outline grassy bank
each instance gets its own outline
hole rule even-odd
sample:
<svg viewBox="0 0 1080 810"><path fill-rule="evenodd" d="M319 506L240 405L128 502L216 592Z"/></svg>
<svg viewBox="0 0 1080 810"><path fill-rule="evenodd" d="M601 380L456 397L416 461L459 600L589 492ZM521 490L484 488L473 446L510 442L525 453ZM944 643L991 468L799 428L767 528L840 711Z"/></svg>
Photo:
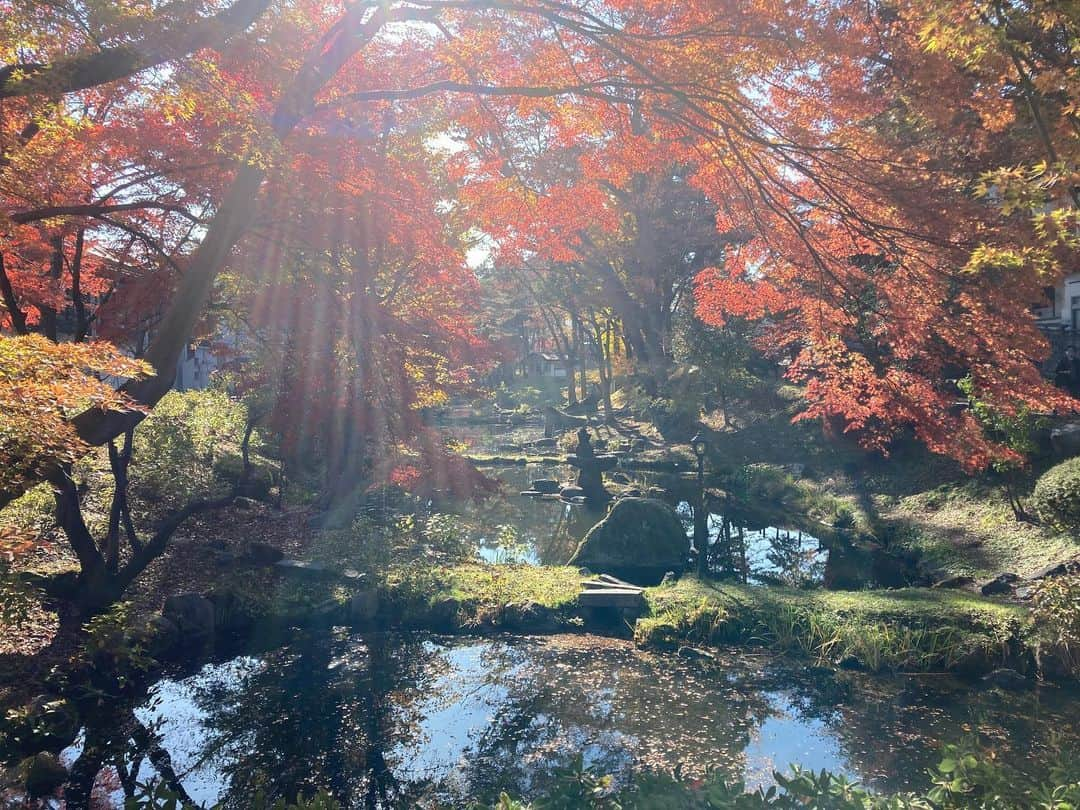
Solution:
<svg viewBox="0 0 1080 810"><path fill-rule="evenodd" d="M951 576L970 576L979 581L1009 571L1026 578L1047 567L1059 564L1080 554L1080 543L1064 532L1057 532L1042 526L1016 520L999 490L977 481L942 485L930 490L901 497L879 499L881 523L891 528L893 543L916 552L930 567Z"/></svg>
<svg viewBox="0 0 1080 810"><path fill-rule="evenodd" d="M818 662L881 670L983 672L998 666L1031 666L1034 659L1034 634L1025 608L963 593L920 589L848 592L806 591L701 582L689 576L674 584L647 589L645 614L631 625L635 640L644 647L673 648L683 645L753 645L810 658ZM460 627L499 627L507 605L532 603L553 612L567 630L586 616L577 608L576 599L582 578L577 569L510 566L463 565L433 569L397 572L389 581L391 596L424 594L412 608L422 611L450 599L457 608Z"/></svg>
<svg viewBox="0 0 1080 810"><path fill-rule="evenodd" d="M646 589L644 609L639 617L608 617L607 630L576 602L584 578L577 568L471 563L393 565L376 576L348 585L332 579L320 582L284 582L272 587L261 581L257 592L241 584L237 601L257 617L296 616L320 607L344 605L358 593L373 591L378 593L379 625L423 628L446 632L574 632L585 629L632 634L639 646L671 650L683 646L753 646L806 658L824 665L839 665L875 671L953 671L980 674L1004 665L1033 673L1038 642L1026 607L959 592L917 588L873 591L800 590L706 582L688 576L672 584Z"/></svg>
<svg viewBox="0 0 1080 810"><path fill-rule="evenodd" d="M936 580L965 575L981 581L1009 571L1024 578L1080 554L1080 539L1044 526L1016 520L1000 488L990 477L971 477L950 460L930 453L918 443L898 440L889 457L863 451L851 439L825 436L817 423L791 423L797 400L789 408L769 414L743 412L735 425L714 426L710 459L712 469L771 468L778 501L828 522L829 512L850 512L856 531L902 553L914 553ZM1035 463L1017 489L1025 498L1049 460ZM797 468L801 472L783 488L781 472Z"/></svg>
<svg viewBox="0 0 1080 810"><path fill-rule="evenodd" d="M976 672L1026 659L1031 653L1031 631L1026 609L962 593L915 589L852 592L795 590L710 583L685 578L676 584L648 590L650 614L636 623L635 637L641 645L673 647L684 640L702 644L754 644L827 662L874 670L940 671L953 670Z"/></svg>

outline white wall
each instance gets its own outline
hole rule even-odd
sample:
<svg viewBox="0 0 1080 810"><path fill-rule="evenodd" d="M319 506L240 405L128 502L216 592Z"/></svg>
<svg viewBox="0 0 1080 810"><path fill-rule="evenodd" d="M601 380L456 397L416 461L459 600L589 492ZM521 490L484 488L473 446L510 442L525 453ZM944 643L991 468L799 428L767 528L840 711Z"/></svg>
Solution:
<svg viewBox="0 0 1080 810"><path fill-rule="evenodd" d="M1056 288L1054 306L1048 306L1037 309L1035 313L1037 318L1043 325L1058 324L1062 326L1080 328L1080 273L1075 273L1066 277ZM1075 308L1077 315L1072 314Z"/></svg>
<svg viewBox="0 0 1080 810"><path fill-rule="evenodd" d="M204 390L209 386L210 376L218 367L218 360L208 345L199 345L192 351L186 349L178 362L174 387L177 391Z"/></svg>

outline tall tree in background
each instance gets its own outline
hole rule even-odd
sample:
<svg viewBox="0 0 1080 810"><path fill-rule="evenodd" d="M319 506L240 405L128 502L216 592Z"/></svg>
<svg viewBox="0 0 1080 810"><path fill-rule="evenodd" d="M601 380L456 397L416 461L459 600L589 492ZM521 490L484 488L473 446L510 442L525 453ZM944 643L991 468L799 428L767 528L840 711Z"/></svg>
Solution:
<svg viewBox="0 0 1080 810"><path fill-rule="evenodd" d="M474 329L478 295L475 278L465 263L465 245L442 203L447 189L438 157L423 146L431 136L430 117L403 119L387 113L379 120L353 121L348 132L332 127L306 132L303 161L275 171L264 192L270 208L293 211L287 227L255 228L256 243L236 263L228 279L237 286L240 333L248 329L259 346L262 383L272 389L268 426L281 436L285 460L296 469L320 469L326 504L347 500L370 485L392 481L465 496L482 478L448 457L440 440L424 428L420 409L443 404L481 375L492 353Z"/></svg>

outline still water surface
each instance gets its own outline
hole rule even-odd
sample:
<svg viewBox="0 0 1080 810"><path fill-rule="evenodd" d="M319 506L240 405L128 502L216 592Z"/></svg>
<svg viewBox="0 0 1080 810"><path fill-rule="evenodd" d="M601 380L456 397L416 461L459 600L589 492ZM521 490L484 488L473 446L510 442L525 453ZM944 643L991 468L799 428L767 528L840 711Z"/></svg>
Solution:
<svg viewBox="0 0 1080 810"><path fill-rule="evenodd" d="M1000 758L1038 774L1055 733L1075 751L1080 703L1075 695L1049 688L1018 695L977 689L948 677L882 677L808 669L766 656L724 653L713 663L637 651L627 642L587 636L519 637L492 639L384 635L364 637L341 634L300 638L276 651L209 664L188 677L160 680L124 722L111 715L108 727L89 731L98 745L112 739L115 763L144 779L153 776L165 751L179 784L195 803L245 807L257 787L274 796L327 788L349 807L461 806L468 797L495 797L500 790L533 797L551 785L554 773L580 753L592 768L622 776L639 767L680 768L691 775L712 767L751 786L771 784L773 772L794 763L841 772L881 789L921 788L927 785L926 769L938 761L941 744L971 738L994 748ZM117 781L106 757L99 777L99 792Z"/></svg>

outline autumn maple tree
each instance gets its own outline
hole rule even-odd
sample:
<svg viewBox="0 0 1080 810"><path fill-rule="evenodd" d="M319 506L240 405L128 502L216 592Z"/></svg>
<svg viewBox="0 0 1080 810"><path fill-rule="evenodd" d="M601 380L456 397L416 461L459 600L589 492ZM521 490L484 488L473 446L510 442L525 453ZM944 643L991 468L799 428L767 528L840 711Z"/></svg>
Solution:
<svg viewBox="0 0 1080 810"><path fill-rule="evenodd" d="M176 363L214 302L232 294L264 342L280 427L319 407L316 437L295 431L295 447L336 446L343 475L359 449L368 468L384 446L431 454L413 410L456 385L481 348L470 324L471 279L461 260L464 234L486 231L508 265L588 268L640 358L663 372L663 328L677 286L695 272L698 314L714 326L733 316L763 320L762 349L793 359L788 374L805 385L805 418L819 418L883 451L903 431L976 469L1005 452L958 403L957 379L967 378L981 401L1003 413L1074 407L1037 373L1046 347L1026 310L1073 256L1073 208L1045 204L1074 196L1071 44L1076 21L1049 3L1016 8L981 3L973 16L933 0L904 5L637 0L393 0L389 2L182 2L158 6L119 0L48 4L0 0L0 257L5 329L61 336L56 320L72 310L75 337L105 336L143 358L155 373L124 384L125 408L89 408L70 421L79 442L100 446L127 434L171 386ZM694 206L682 229L657 230L658 214L674 198ZM1003 162L1005 141L1024 146L1021 169ZM28 483L4 483L1 505Z"/></svg>
<svg viewBox="0 0 1080 810"><path fill-rule="evenodd" d="M109 344L87 343L75 345L60 345L38 335L0 337L0 412L4 417L0 424L0 486L13 486L21 479L57 462L72 462L88 450L75 434L69 417L89 406L122 410L132 406L109 378L139 377L147 372L145 365L123 355Z"/></svg>
<svg viewBox="0 0 1080 810"><path fill-rule="evenodd" d="M847 37L837 46L843 73L829 67L791 87L771 87L768 96L778 132L828 126L822 145L752 213L737 204L750 179L744 169L707 165L704 172L735 204L722 206L721 227L757 220L754 236L722 268L699 277L699 311L704 320L720 325L729 314L769 318L763 345L795 356L788 376L806 384L806 417L818 417L859 434L868 445L884 450L898 432L911 430L933 450L953 456L974 470L1014 453L985 434L973 411L959 406L961 377L985 407L1004 416L1072 410L1076 404L1041 378L1037 365L1049 351L1028 310L1075 260L1075 89L1068 67L1077 21L1056 3L1019 8L991 2L963 8L955 4L929 2L878 8L873 15L852 15Z"/></svg>
<svg viewBox="0 0 1080 810"><path fill-rule="evenodd" d="M290 212L288 226L266 231L256 222L248 248L226 278L237 330L252 329L258 348L254 364L247 362L246 383L265 389L266 425L279 437L286 466L320 476L324 504L340 507L371 485L393 481L410 489L441 490L465 497L484 480L445 452L444 441L423 425L422 409L443 405L474 382L491 356L490 348L473 328L479 292L465 261L466 240L440 202L449 190L438 157L422 147L431 134L430 116L403 118L384 110L363 123L354 117L344 133L339 119L296 138L294 160L270 173L264 193L268 210Z"/></svg>

